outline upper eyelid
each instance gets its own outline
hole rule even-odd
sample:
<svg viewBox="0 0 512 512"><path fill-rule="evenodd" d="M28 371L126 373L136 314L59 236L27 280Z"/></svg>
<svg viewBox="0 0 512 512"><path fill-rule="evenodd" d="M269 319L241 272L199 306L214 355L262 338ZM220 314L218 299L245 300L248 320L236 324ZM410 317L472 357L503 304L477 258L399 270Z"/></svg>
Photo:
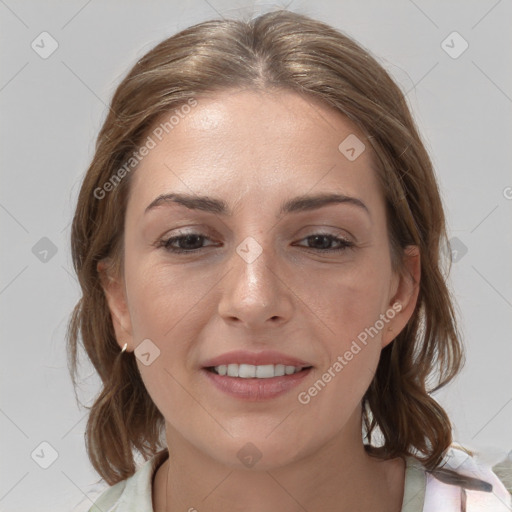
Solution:
<svg viewBox="0 0 512 512"><path fill-rule="evenodd" d="M178 235L184 230L184 234L199 234L209 236L220 236L219 231L215 228L210 227L202 224L196 225L191 224L177 227L167 233L173 233L173 237L176 230ZM338 233L347 233L354 238L356 237L347 229L320 223L318 224L309 224L301 227L300 230L304 230L308 229L320 231L330 235L335 235ZM331 230L334 232L325 232Z"/></svg>
<svg viewBox="0 0 512 512"><path fill-rule="evenodd" d="M194 235L201 236L207 238L215 238L216 234L208 234L209 229L203 230L202 229L194 230L192 227L190 231L180 231L181 228L175 228L179 231L165 234L161 237L162 239L167 238L171 238L190 235ZM346 238L343 233L347 231L339 228L327 228L316 227L313 226L310 228L314 231L309 235L303 235L302 238L306 238L313 235L319 235L331 236L335 237ZM349 233L351 238L355 238L354 236ZM330 229L334 229L334 232L329 231Z"/></svg>

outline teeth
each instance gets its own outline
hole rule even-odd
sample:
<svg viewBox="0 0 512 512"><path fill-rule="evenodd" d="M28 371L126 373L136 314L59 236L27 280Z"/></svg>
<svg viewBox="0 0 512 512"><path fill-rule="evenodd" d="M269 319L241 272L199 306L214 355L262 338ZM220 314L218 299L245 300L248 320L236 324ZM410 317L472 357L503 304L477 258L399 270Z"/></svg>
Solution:
<svg viewBox="0 0 512 512"><path fill-rule="evenodd" d="M215 373L224 376L244 378L270 378L278 376L290 375L298 372L302 370L302 367L286 366L282 364L272 365L260 365L256 366L247 364L230 364L226 365L214 366Z"/></svg>

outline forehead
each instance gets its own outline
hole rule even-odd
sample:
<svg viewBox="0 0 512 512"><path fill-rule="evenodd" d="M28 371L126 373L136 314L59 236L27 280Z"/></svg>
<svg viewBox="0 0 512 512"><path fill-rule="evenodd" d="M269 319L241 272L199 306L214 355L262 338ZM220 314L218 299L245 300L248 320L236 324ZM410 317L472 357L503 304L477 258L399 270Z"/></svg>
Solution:
<svg viewBox="0 0 512 512"><path fill-rule="evenodd" d="M233 205L242 202L261 206L261 201L281 200L284 196L331 190L351 195L365 195L368 201L378 200L378 189L369 145L364 136L348 118L317 100L289 91L258 92L239 89L196 98L196 105L180 112L178 108L172 124L168 122L173 112L167 113L159 119L148 133L155 145L142 160L132 178L130 200L145 207L160 193L179 192L226 197ZM347 139L360 155L355 159L349 159L344 152Z"/></svg>

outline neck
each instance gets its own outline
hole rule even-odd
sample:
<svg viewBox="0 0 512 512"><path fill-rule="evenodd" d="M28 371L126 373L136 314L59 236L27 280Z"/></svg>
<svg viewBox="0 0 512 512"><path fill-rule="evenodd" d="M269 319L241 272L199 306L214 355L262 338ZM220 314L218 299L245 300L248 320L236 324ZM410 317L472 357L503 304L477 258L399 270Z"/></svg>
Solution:
<svg viewBox="0 0 512 512"><path fill-rule="evenodd" d="M279 510L283 512L296 512L308 510L335 510L339 512L358 510L386 512L401 512L404 488L405 462L400 458L384 461L369 456L364 449L360 433L357 438L361 442L355 442L353 436L347 436L349 428L356 434L361 432L360 416L358 421L354 421L313 453L294 460L284 466L261 470L257 470L257 464L250 469L227 467L189 443L167 423L166 434L170 456L157 471L153 486L154 512L205 511L259 512L263 510Z"/></svg>

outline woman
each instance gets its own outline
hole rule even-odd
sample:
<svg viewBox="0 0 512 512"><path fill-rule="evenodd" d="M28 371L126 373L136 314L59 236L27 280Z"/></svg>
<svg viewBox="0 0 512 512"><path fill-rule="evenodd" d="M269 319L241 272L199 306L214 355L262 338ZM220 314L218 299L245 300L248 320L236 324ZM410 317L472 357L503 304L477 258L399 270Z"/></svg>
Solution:
<svg viewBox="0 0 512 512"><path fill-rule="evenodd" d="M201 23L167 39L140 59L118 87L98 138L95 155L82 185L72 229L73 260L84 293L71 319L69 347L74 379L79 336L104 385L91 410L87 426L87 448L92 465L110 486L90 510L143 511L212 510L303 510L370 511L509 510L511 496L493 471L453 444L450 418L429 393L451 382L463 365L463 355L451 299L441 267L446 238L444 213L433 169L402 94L383 68L352 40L327 25L298 14L280 10L247 22L228 20ZM134 449L147 461L136 469ZM434 374L439 378L433 390L427 387Z"/></svg>

